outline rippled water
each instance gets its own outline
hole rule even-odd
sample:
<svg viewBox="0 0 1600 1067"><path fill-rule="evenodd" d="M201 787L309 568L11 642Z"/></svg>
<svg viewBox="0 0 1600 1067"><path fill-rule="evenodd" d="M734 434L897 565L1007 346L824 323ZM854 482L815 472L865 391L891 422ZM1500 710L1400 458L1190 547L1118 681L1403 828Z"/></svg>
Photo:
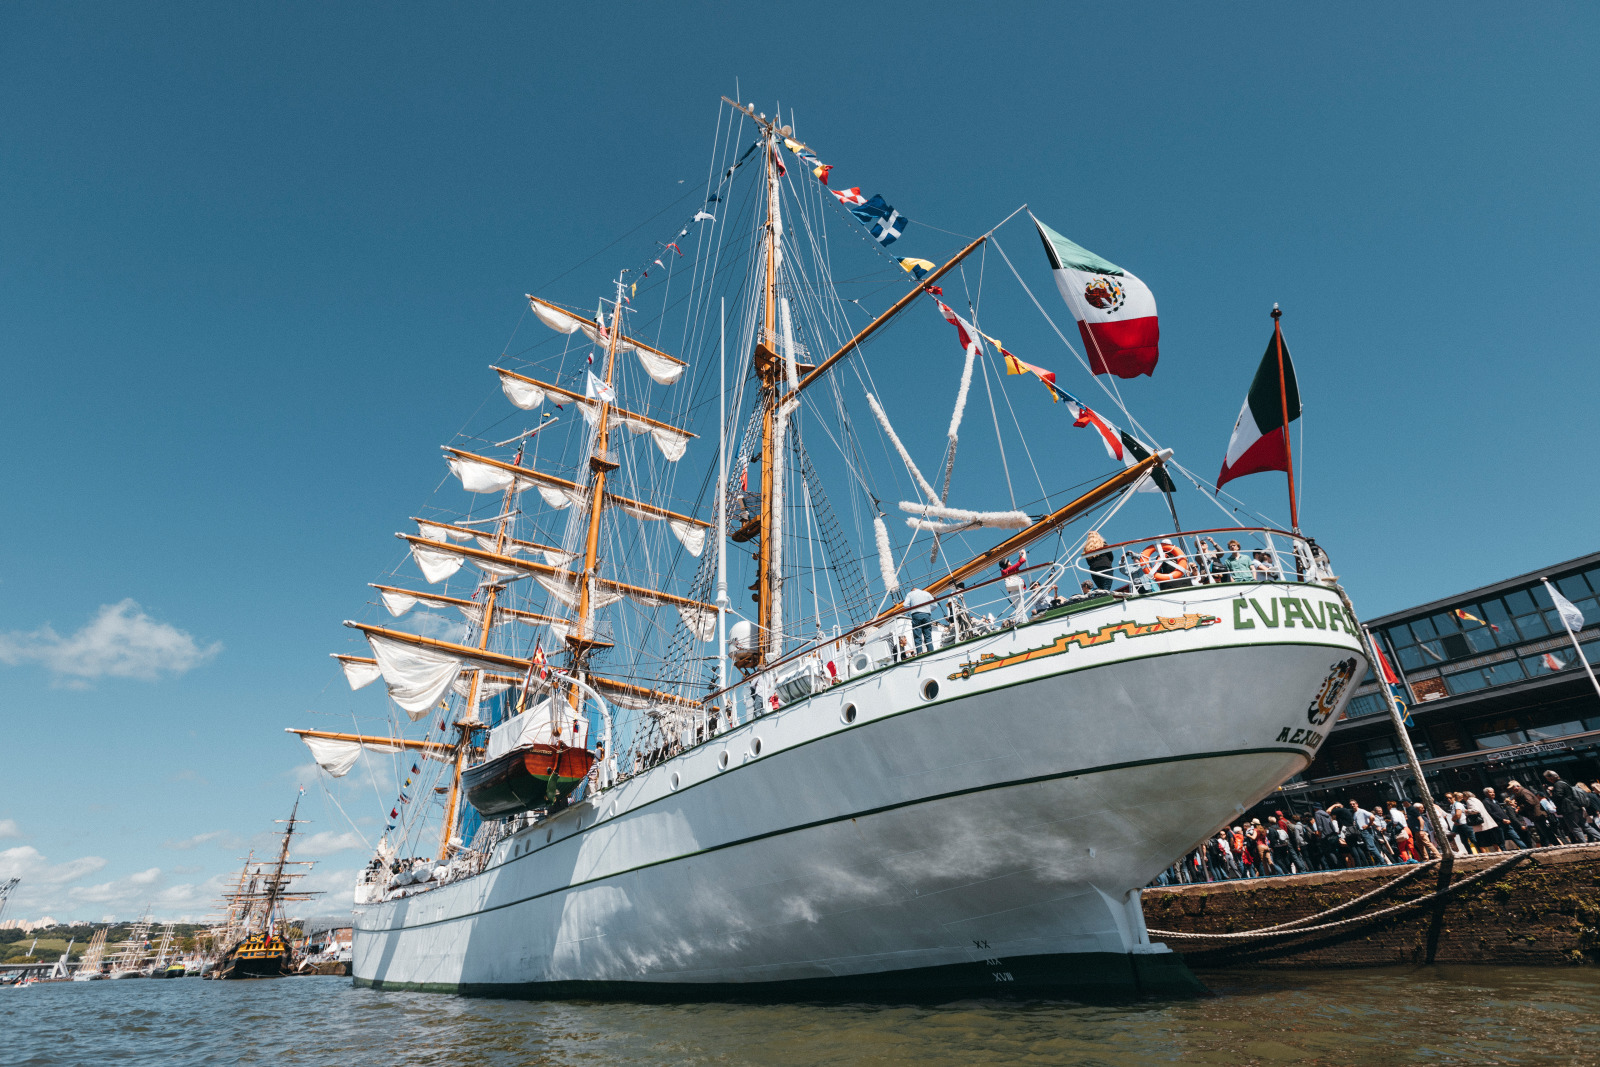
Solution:
<svg viewBox="0 0 1600 1067"><path fill-rule="evenodd" d="M960 1002L942 1006L551 1003L362 990L339 978L300 978L252 982L124 980L0 989L0 1063L8 1065L276 1063L317 1065L724 1064L801 1065L910 1063L921 1065L1215 1063L1220 1064L1600 1064L1600 970L1440 968L1302 972L1212 972L1201 975L1215 995L1192 1000L1096 1007L1064 1002Z"/></svg>

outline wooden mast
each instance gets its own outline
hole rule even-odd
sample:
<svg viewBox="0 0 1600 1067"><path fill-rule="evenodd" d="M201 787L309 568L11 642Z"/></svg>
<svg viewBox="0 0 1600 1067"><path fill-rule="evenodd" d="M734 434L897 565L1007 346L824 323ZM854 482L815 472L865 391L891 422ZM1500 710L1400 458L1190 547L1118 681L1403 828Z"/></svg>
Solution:
<svg viewBox="0 0 1600 1067"><path fill-rule="evenodd" d="M462 770L474 728L479 724L477 705L483 670L473 670L468 696L466 717L454 723L457 731L452 778L446 804L438 856L441 863L449 860L458 808ZM491 581L487 588L477 648L481 651L486 649L493 624L495 604L500 585ZM505 492L495 534L496 553L502 553L506 543L509 520L518 485L514 482ZM523 452L519 445L517 460Z"/></svg>
<svg viewBox="0 0 1600 1067"><path fill-rule="evenodd" d="M773 645L772 625L777 591L772 567L774 522L773 499L775 465L782 460L778 453L782 443L776 440L776 408L781 361L776 358L754 360L759 378L762 410L761 495L756 598L758 626L756 668L766 662ZM774 208L777 192L772 125L758 118L763 125L766 147L764 163L767 189L766 250L763 309L763 329L758 348L774 352L775 328L777 240Z"/></svg>

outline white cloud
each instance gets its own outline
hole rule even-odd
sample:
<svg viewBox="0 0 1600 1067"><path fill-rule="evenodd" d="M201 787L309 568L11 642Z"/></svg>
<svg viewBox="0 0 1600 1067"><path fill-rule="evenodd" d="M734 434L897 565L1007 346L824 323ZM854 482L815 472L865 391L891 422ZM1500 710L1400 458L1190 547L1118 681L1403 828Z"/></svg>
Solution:
<svg viewBox="0 0 1600 1067"><path fill-rule="evenodd" d="M106 859L94 856L81 857L58 865L51 865L40 852L31 846L17 846L0 852L0 878L21 877L26 884L60 885L82 878L99 870L106 865Z"/></svg>
<svg viewBox="0 0 1600 1067"><path fill-rule="evenodd" d="M226 831L212 831L195 835L189 838L163 841L161 847L172 850L187 851L211 844L224 848L236 848L243 847L243 839L236 834Z"/></svg>
<svg viewBox="0 0 1600 1067"><path fill-rule="evenodd" d="M131 885L140 886L146 886L154 884L160 877L162 870L158 867L153 867L134 874L127 879Z"/></svg>
<svg viewBox="0 0 1600 1067"><path fill-rule="evenodd" d="M0 819L0 840L22 837L22 835L17 823L13 819L7 818L5 819Z"/></svg>
<svg viewBox="0 0 1600 1067"><path fill-rule="evenodd" d="M0 634L0 661L9 665L37 663L70 685L85 685L92 680L108 676L153 681L165 673L179 676L220 652L220 642L202 647L191 634L147 616L131 598L112 605L103 605L88 624L68 636L59 635L48 623L33 632L14 631Z"/></svg>
<svg viewBox="0 0 1600 1067"><path fill-rule="evenodd" d="M368 847L356 833L348 831L338 833L331 831L321 831L309 835L298 843L295 848L296 853L311 856L323 856L349 849L364 849Z"/></svg>

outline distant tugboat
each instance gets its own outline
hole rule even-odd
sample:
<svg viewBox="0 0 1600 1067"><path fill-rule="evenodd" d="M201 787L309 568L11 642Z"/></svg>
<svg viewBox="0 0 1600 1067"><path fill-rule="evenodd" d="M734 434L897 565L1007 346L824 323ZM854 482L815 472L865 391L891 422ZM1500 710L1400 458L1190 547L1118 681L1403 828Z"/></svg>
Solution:
<svg viewBox="0 0 1600 1067"><path fill-rule="evenodd" d="M295 961L289 942L284 935L289 923L283 907L287 902L308 900L316 894L288 892L293 880L304 876L304 872L288 872L289 866L311 866L310 861L293 861L289 859L291 841L297 825L298 795L282 840L279 857L269 875L260 868L251 873L248 860L238 889L229 896L229 939L233 946L225 952L209 977L229 979L272 978L295 973Z"/></svg>

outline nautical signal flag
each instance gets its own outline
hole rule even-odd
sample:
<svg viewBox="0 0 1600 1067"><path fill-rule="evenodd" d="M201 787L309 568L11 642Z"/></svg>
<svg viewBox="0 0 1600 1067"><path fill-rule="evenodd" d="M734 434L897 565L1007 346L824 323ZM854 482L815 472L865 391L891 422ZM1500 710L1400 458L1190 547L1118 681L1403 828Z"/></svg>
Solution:
<svg viewBox="0 0 1600 1067"><path fill-rule="evenodd" d="M851 211L868 229L871 236L881 245L886 247L902 236L910 221L903 216L879 195L875 195L864 204L851 207Z"/></svg>
<svg viewBox="0 0 1600 1067"><path fill-rule="evenodd" d="M1301 404L1294 370L1286 342L1281 345L1282 362L1281 387L1278 352L1281 335L1275 324L1274 334L1256 371L1240 414L1235 424L1217 483L1217 488L1238 477L1261 472L1288 470L1289 455L1288 425L1301 416Z"/></svg>
<svg viewBox="0 0 1600 1067"><path fill-rule="evenodd" d="M1073 425L1078 428L1091 427L1099 434L1109 457L1126 465L1128 454L1121 441L1120 432L1110 423L1076 398L1064 391L1060 391L1061 398L1067 406L1067 411L1074 419Z"/></svg>
<svg viewBox="0 0 1600 1067"><path fill-rule="evenodd" d="M859 187L853 187L846 190L829 190L846 208L867 204L866 199L862 195Z"/></svg>
<svg viewBox="0 0 1600 1067"><path fill-rule="evenodd" d="M1123 379L1152 374L1158 359L1159 323L1153 294L1139 278L1069 240L1034 218L1060 293L1077 321L1093 374L1112 374Z"/></svg>
<svg viewBox="0 0 1600 1067"><path fill-rule="evenodd" d="M398 812L397 807L393 808L392 809L389 817L392 819L398 819Z"/></svg>
<svg viewBox="0 0 1600 1067"><path fill-rule="evenodd" d="M1057 402L1062 395L1055 385L1055 373L1023 361L997 344L1003 357L1008 375L1021 375L1032 374L1040 380L1049 391L1053 402Z"/></svg>
<svg viewBox="0 0 1600 1067"><path fill-rule="evenodd" d="M902 269L913 274L915 280L920 281L928 274L935 269L935 264L931 261L913 258L899 258L898 262Z"/></svg>

